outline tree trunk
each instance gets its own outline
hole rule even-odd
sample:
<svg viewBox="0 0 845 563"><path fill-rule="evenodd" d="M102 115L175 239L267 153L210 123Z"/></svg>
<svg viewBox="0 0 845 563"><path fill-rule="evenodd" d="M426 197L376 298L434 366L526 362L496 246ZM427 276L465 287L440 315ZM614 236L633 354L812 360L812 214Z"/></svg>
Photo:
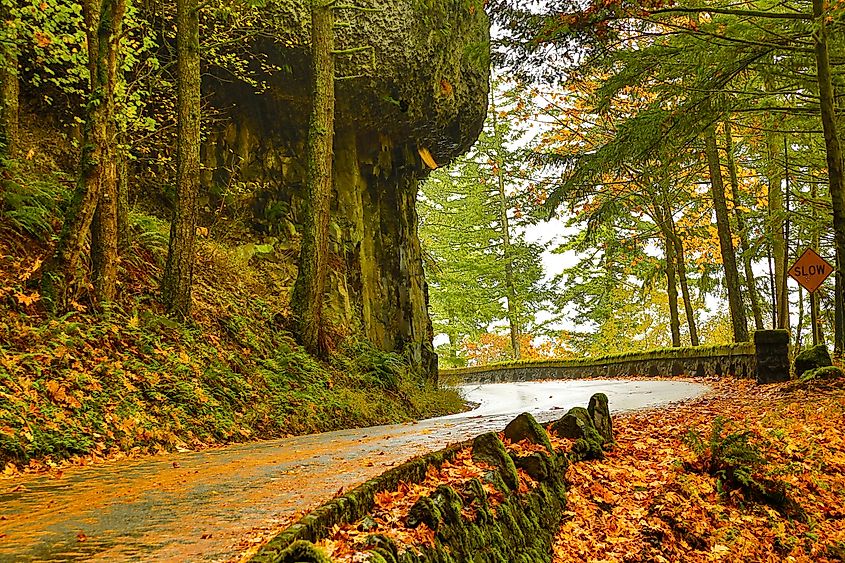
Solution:
<svg viewBox="0 0 845 563"><path fill-rule="evenodd" d="M313 97L308 138L308 170L307 179L308 205L304 222L298 273L291 299L291 303L300 342L312 354L326 353L321 342L322 309L328 259L328 229L332 188L332 166L335 104L333 47L334 39L332 6L324 0L314 0L311 6Z"/></svg>
<svg viewBox="0 0 845 563"><path fill-rule="evenodd" d="M497 181L500 216L500 233L502 237L503 244L505 283L510 336L514 360L519 360L521 356L520 343L520 329L518 319L518 311L513 269L513 260L510 236L510 232L504 174L503 143L499 134L494 93L494 89L491 85L490 109L496 153Z"/></svg>
<svg viewBox="0 0 845 563"><path fill-rule="evenodd" d="M162 298L169 312L178 317L187 318L190 313L198 211L197 207L200 173L201 84L199 40L199 9L198 0L177 0L177 156L176 199L171 225L167 260L162 282Z"/></svg>
<svg viewBox="0 0 845 563"><path fill-rule="evenodd" d="M748 229L744 214L740 209L740 201L738 177L735 158L733 152L733 144L730 123L727 119L724 123L726 147L727 164L730 180L734 212L740 244L740 248L745 275L746 286L754 318L756 330L764 329L762 311L752 266L751 248L748 239Z"/></svg>
<svg viewBox="0 0 845 563"><path fill-rule="evenodd" d="M123 19L126 7L125 0L104 0L99 32L100 60L98 64L100 73L104 73L105 134L106 138L102 141L100 188L98 201L93 220L91 244L92 269L95 298L100 307L107 308L114 299L116 293L118 254L117 203L118 181L116 160L118 156L118 150L115 108L115 94L119 76L118 66Z"/></svg>
<svg viewBox="0 0 845 563"><path fill-rule="evenodd" d="M17 34L14 28L7 26L7 37L11 43L4 45L0 43L0 156L15 158L17 154L19 142L19 109L18 46L14 43L17 39ZM0 2L0 22L8 21L13 18L8 12L8 7Z"/></svg>
<svg viewBox="0 0 845 563"><path fill-rule="evenodd" d="M669 300L670 318L670 328L672 340L672 347L681 347L680 328L680 323L678 307L678 295L676 275L676 260L674 243L670 237L664 237L665 259L665 269L667 280L667 291Z"/></svg>
<svg viewBox="0 0 845 563"><path fill-rule="evenodd" d="M768 182L768 207L769 235L771 242L774 271L775 298L773 308L777 328L788 328L789 318L789 306L787 297L786 274L785 266L786 260L786 243L784 229L785 220L784 199L782 184L784 178L782 170L777 163L779 149L778 134L770 132L766 134L766 139L768 158L766 174Z"/></svg>
<svg viewBox="0 0 845 563"><path fill-rule="evenodd" d="M44 267L42 278L42 294L49 309L55 312L67 309L77 282L83 250L103 191L112 194L115 188L112 161L114 138L109 125L114 119L114 85L109 69L119 45L120 28L125 10L125 0L87 0L82 4L88 50L90 91L83 137L79 181L66 215L63 228L54 254ZM116 255L94 257L101 267L96 297L102 304L112 298L115 277L111 272L116 271ZM93 246L103 250L99 240L95 240ZM108 237L108 233L98 229L98 233Z"/></svg>
<svg viewBox="0 0 845 563"><path fill-rule="evenodd" d="M711 190L714 206L718 233L727 289L730 312L735 342L746 342L749 338L741 288L734 250L720 162L716 140L715 125L711 124L705 132L705 151L709 167Z"/></svg>
<svg viewBox="0 0 845 563"><path fill-rule="evenodd" d="M682 239L678 236L671 210L665 198L663 204L663 209L666 219L667 233L673 243L676 257L678 279L681 289L682 296L687 323L690 336L690 342L692 346L698 346L700 343L696 325L695 316L688 284L685 257L685 251Z"/></svg>
<svg viewBox="0 0 845 563"><path fill-rule="evenodd" d="M837 129L836 114L827 40L828 34L824 11L824 0L812 0L813 14L820 28L815 35L815 50L820 101L821 116L824 134L833 217L833 228L836 256L836 278L837 284L835 298L836 307L839 312L834 338L834 350L836 355L842 355L845 339L845 331L843 325L842 313L845 297L843 293L843 268L845 268L845 178L843 178L843 156Z"/></svg>
<svg viewBox="0 0 845 563"><path fill-rule="evenodd" d="M117 220L118 248L121 253L127 252L131 245L131 237L129 225L129 161L125 149L119 149L116 162L117 186ZM125 140L125 133L121 133L120 137ZM123 146L125 142L119 143Z"/></svg>

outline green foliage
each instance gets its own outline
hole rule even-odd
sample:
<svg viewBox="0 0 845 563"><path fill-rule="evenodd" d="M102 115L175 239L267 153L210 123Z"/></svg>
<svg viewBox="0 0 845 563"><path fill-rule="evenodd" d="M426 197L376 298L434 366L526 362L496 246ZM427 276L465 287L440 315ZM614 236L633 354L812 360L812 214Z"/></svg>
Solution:
<svg viewBox="0 0 845 563"><path fill-rule="evenodd" d="M736 489L742 490L748 499L765 502L781 508L789 503L784 483L765 477L764 472L769 462L762 452L756 435L749 431L725 432L727 421L722 417L716 417L713 421L709 436L703 436L690 429L684 438L684 443L691 448L696 457L694 461L685 465L687 469L708 474L718 479L719 489L725 495Z"/></svg>
<svg viewBox="0 0 845 563"><path fill-rule="evenodd" d="M6 169L10 177L4 181L0 194L0 225L11 229L21 235L29 235L43 242L48 242L55 232L55 222L61 215L60 210L69 197L70 190L67 178L61 175L41 175L21 170L18 166L12 166Z"/></svg>

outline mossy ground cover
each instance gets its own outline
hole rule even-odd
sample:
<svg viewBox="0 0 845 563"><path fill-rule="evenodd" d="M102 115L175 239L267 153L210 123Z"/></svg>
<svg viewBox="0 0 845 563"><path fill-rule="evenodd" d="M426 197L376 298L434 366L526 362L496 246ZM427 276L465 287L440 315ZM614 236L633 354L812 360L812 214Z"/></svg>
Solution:
<svg viewBox="0 0 845 563"><path fill-rule="evenodd" d="M842 381L820 382L809 385L795 382L762 387L741 379L716 382L714 394L678 406L615 417L616 446L604 459L570 465L567 474L567 511L554 548L556 562L624 561L629 562L780 561L842 561L845 556L845 433L841 424L845 410L845 387ZM723 437L747 433L747 438L768 462L751 467L756 481L782 483L789 503L762 502L741 488L730 486L730 475L700 472L701 460L690 445L690 430L708 440L716 417L724 418Z"/></svg>
<svg viewBox="0 0 845 563"><path fill-rule="evenodd" d="M131 215L132 245L121 263L119 300L108 314L95 314L83 291L69 314L53 319L44 313L36 283L40 265L47 256L60 226L60 209L72 183L66 177L27 173L7 185L0 206L0 467L11 473L29 464L35 469L69 460L83 461L116 455L140 454L415 419L458 411L463 407L457 393L425 387L398 354L385 353L352 338L341 327L334 335L337 350L327 362L306 355L285 329L288 313L284 255L263 262L212 239L201 240L195 279L195 311L191 321L180 324L167 317L157 300L158 282L166 253L168 224L137 210Z"/></svg>

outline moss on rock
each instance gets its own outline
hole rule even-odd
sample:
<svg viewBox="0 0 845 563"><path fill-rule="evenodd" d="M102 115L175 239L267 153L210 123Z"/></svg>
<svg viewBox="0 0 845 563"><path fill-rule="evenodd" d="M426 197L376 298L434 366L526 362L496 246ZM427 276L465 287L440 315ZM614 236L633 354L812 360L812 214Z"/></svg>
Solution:
<svg viewBox="0 0 845 563"><path fill-rule="evenodd" d="M810 347L803 350L796 356L793 364L796 377L801 378L807 371L832 365L832 361L828 349L826 345L822 344L816 346Z"/></svg>
<svg viewBox="0 0 845 563"><path fill-rule="evenodd" d="M278 563L331 563L329 558L322 552L318 549L310 542L300 540L292 544L279 555Z"/></svg>
<svg viewBox="0 0 845 563"><path fill-rule="evenodd" d="M530 413L521 413L504 428L504 437L515 443L523 440L527 440L531 443L544 446L550 454L555 451L550 441L546 431L535 419Z"/></svg>
<svg viewBox="0 0 845 563"><path fill-rule="evenodd" d="M519 486L519 478L513 461L505 449L504 445L496 433L490 432L479 436L473 441L472 450L472 460L485 462L493 466L499 474L501 479L510 490L517 490Z"/></svg>
<svg viewBox="0 0 845 563"><path fill-rule="evenodd" d="M830 365L832 366L825 366L809 370L804 372L801 377L801 381L822 380L826 380L837 379L845 377L845 373L840 367Z"/></svg>
<svg viewBox="0 0 845 563"><path fill-rule="evenodd" d="M588 412L596 429L603 439L605 445L614 443L613 429L608 397L603 393L596 393L589 399Z"/></svg>

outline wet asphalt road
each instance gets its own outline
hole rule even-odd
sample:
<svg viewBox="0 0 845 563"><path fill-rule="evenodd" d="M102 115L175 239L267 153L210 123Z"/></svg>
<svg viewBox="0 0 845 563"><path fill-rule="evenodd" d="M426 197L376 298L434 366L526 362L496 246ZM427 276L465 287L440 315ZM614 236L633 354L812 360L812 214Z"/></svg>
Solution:
<svg viewBox="0 0 845 563"><path fill-rule="evenodd" d="M474 411L415 423L348 430L231 446L199 452L177 453L65 470L62 476L26 476L0 482L0 561L226 561L236 559L251 537L254 541L334 495L343 486L346 490L413 456L489 431L502 429L517 413L530 412L540 421L551 421L573 406L585 406L593 392L607 393L612 412L654 407L698 396L708 389L704 385L680 381L565 380L561 381L469 386L462 389L467 399L480 405Z"/></svg>

